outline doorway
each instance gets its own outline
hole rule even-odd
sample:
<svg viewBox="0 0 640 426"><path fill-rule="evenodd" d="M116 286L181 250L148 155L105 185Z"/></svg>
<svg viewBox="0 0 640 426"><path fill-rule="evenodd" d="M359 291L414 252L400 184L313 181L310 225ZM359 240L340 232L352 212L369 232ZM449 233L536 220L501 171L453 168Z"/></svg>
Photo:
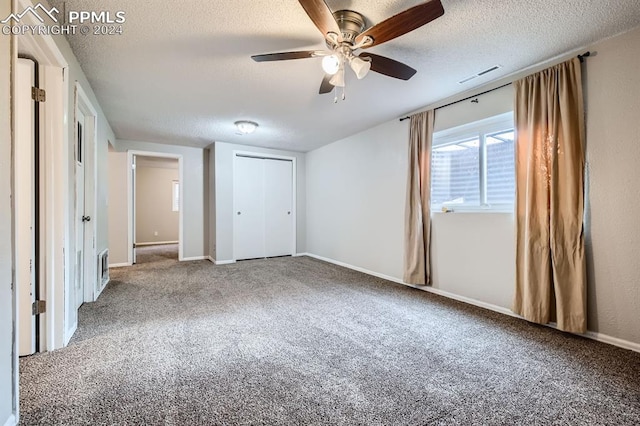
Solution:
<svg viewBox="0 0 640 426"><path fill-rule="evenodd" d="M65 172L65 142L67 133L64 116L67 105L67 92L65 83L66 64L58 51L50 50L43 40L25 36L18 39L18 57L15 63L15 81L13 88L14 129L13 184L14 203L13 207L16 284L15 304L16 308L16 351L20 356L60 348L68 342L65 338L65 317L72 308L65 299L69 291L69 280L65 275L67 257L64 252L65 239L69 235L64 204L68 200L65 188L68 182Z"/></svg>
<svg viewBox="0 0 640 426"><path fill-rule="evenodd" d="M76 158L76 173L75 171L76 185L75 210L76 214L76 242L75 246L76 250L75 277L74 283L75 295L74 305L77 310L84 302L85 249L84 244L86 222L90 220L90 216L85 216L85 169L84 165L85 135L85 119L84 115L80 109L76 109L76 136L75 140Z"/></svg>
<svg viewBox="0 0 640 426"><path fill-rule="evenodd" d="M71 278L68 273L72 255L63 249L69 245L72 232L69 225L71 221L69 184L73 182L70 178L69 144L71 123L66 119L69 103L68 64L50 35L36 35L29 32L12 38L11 72L13 80L11 87L13 136L12 140L11 177L12 209L13 270L16 275L12 290L13 318L11 355L13 359L12 378L13 418L18 418L19 370L18 356L31 353L54 350L66 346L66 316L71 307L66 300L66 295L71 293ZM21 25L40 25L34 14L25 14L21 19ZM16 0L13 8L25 10L32 5L23 0ZM26 59L26 64L17 58ZM23 75L27 77L21 82Z"/></svg>
<svg viewBox="0 0 640 426"><path fill-rule="evenodd" d="M40 155L39 120L39 105L31 94L38 86L38 64L33 58L21 57L16 62L14 110L15 115L14 192L15 278L18 295L18 316L19 356L30 355L40 350L40 314L37 309L36 301L40 299L40 261L39 257L40 209L39 159Z"/></svg>
<svg viewBox="0 0 640 426"><path fill-rule="evenodd" d="M183 197L185 190L183 180L182 155L137 151L128 151L129 175L129 236L129 264L145 263L172 258L183 260Z"/></svg>
<svg viewBox="0 0 640 426"><path fill-rule="evenodd" d="M94 302L101 290L97 267L97 255L95 242L97 229L95 218L96 214L97 152L96 146L97 134L96 129L97 113L85 91L80 84L76 82L75 89L74 154L75 164L75 186L74 221L75 239L73 293L71 304L75 313L77 326L77 310L84 302Z"/></svg>

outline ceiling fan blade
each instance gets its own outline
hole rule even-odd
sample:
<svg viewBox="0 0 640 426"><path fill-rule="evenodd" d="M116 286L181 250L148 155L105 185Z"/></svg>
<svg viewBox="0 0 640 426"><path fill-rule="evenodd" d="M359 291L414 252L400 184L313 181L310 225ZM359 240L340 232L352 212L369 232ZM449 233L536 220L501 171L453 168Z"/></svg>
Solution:
<svg viewBox="0 0 640 426"><path fill-rule="evenodd" d="M432 0L408 9L366 30L355 38L355 44L362 42L368 36L373 39L373 43L363 46L363 48L368 48L386 42L416 29L428 23L444 14L444 8L439 0Z"/></svg>
<svg viewBox="0 0 640 426"><path fill-rule="evenodd" d="M251 56L252 59L257 62L276 61L285 60L300 59L317 57L326 55L326 52L322 51L317 51L297 51L276 53L264 54Z"/></svg>
<svg viewBox="0 0 640 426"><path fill-rule="evenodd" d="M390 58L373 54L368 52L364 52L359 55L360 58L371 58L371 70L388 76L403 80L408 80L418 71L405 64Z"/></svg>
<svg viewBox="0 0 640 426"><path fill-rule="evenodd" d="M330 93L334 88L334 87L330 82L332 75L326 74L323 79L319 90L319 94L321 94Z"/></svg>
<svg viewBox="0 0 640 426"><path fill-rule="evenodd" d="M333 33L336 34L338 43L342 41L342 35L339 27L330 9L324 0L299 0L300 4L305 10L309 17L326 39L329 33Z"/></svg>

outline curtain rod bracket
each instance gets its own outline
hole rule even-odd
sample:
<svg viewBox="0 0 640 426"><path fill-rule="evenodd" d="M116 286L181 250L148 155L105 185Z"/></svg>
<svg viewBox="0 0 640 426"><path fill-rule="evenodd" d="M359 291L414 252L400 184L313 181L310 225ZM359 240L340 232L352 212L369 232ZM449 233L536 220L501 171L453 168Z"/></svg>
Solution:
<svg viewBox="0 0 640 426"><path fill-rule="evenodd" d="M511 82L499 86L482 92L474 95L473 96L469 96L459 100L434 108L436 110L450 106L471 99L471 102L478 103L477 97L494 91L510 85L513 83ZM411 117L407 116L406 117L400 118L399 121L403 121Z"/></svg>
<svg viewBox="0 0 640 426"><path fill-rule="evenodd" d="M590 57L591 56L591 52L589 51L586 52L580 55L578 55L578 59L579 59L581 63L584 63L584 58Z"/></svg>

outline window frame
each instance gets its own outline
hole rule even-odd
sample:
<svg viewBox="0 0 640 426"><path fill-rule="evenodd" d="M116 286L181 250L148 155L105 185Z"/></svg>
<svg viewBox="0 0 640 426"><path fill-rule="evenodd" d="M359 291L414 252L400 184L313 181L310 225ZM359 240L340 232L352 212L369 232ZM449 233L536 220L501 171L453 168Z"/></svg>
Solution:
<svg viewBox="0 0 640 426"><path fill-rule="evenodd" d="M180 198L181 194L180 193L181 191L180 184L179 180L172 180L172 212L179 212L180 208Z"/></svg>
<svg viewBox="0 0 640 426"><path fill-rule="evenodd" d="M480 205L440 204L431 203L432 213L443 212L466 212L513 213L515 208L515 193L513 203L509 204L502 203L498 204L487 204L487 149L486 138L497 133L513 130L514 134L514 152L516 142L514 116L513 111L505 113L470 123L439 131L433 133L432 156L435 149L451 145L455 145L470 140L479 139L479 193ZM514 167L516 158L514 154ZM516 177L514 172L514 183ZM430 172L433 174L433 167ZM433 176L432 177L432 188L433 186Z"/></svg>

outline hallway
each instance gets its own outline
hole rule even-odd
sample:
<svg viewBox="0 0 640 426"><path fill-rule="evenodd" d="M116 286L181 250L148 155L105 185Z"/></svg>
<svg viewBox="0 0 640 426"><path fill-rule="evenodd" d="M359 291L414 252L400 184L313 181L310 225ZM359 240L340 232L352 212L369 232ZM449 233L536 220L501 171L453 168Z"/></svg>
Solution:
<svg viewBox="0 0 640 426"><path fill-rule="evenodd" d="M179 244L166 244L164 245L157 245L141 246L136 248L136 264L139 265L164 261L165 260L171 260L178 261Z"/></svg>

